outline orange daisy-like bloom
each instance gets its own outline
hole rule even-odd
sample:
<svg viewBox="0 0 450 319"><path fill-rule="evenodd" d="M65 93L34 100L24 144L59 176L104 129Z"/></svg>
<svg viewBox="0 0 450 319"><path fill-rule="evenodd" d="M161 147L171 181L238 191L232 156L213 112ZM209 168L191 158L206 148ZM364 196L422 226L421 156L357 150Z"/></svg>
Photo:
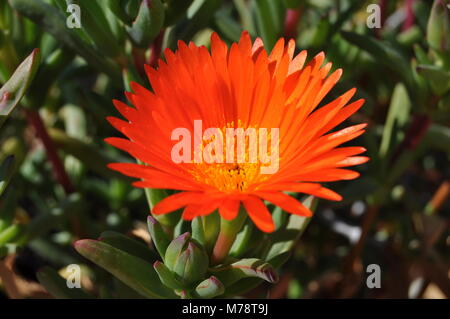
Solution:
<svg viewBox="0 0 450 319"><path fill-rule="evenodd" d="M263 201L268 201L290 213L309 217L312 213L296 199L288 195L284 191L304 193L331 200L341 200L341 196L319 183L357 178L359 173L343 168L367 162L368 157L356 156L366 150L362 147L337 147L362 134L366 124L355 125L333 132L329 132L358 110L364 103L363 99L347 104L357 90L351 89L333 101L319 108L319 104L340 78L342 70L338 69L329 75L331 63L323 65L325 57L321 52L305 65L307 54L304 50L294 57L295 43L292 39L286 46L283 38L279 40L269 55L265 50L259 37L253 44L248 33L244 32L238 44L234 42L230 49L215 33L211 38L211 52L205 47L199 47L192 43L188 45L180 41L176 52L166 49L165 62L160 59L158 70L146 65L146 71L154 93L135 83L131 83L132 93L127 93L127 98L135 107L130 107L119 101L113 102L126 121L112 117L107 120L128 138L106 138L108 143L127 152L145 164L125 163L112 163L109 167L122 173L140 179L132 185L143 188L172 189L181 191L164 199L153 208L152 214L164 214L183 208L183 218L189 220L195 217L210 214L217 209L224 219L231 220L237 216L241 203L258 228L266 232L274 232L274 225L271 215ZM218 162L195 161L176 163L172 157L173 147L178 142L173 140L173 132L178 128L185 128L194 133L195 120L202 120L203 128L216 128L225 135L226 128L279 128L279 155L277 162L278 170L272 174L262 174L260 168L266 163L259 157L253 162L224 163ZM192 144L192 154L205 149L205 141L201 140L201 145ZM243 151L246 159L253 146L251 142Z"/></svg>

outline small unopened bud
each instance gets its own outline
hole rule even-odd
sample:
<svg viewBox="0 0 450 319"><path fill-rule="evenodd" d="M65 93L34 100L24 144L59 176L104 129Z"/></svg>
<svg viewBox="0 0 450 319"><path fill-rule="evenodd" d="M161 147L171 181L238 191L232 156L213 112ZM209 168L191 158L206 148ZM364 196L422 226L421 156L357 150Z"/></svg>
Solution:
<svg viewBox="0 0 450 319"><path fill-rule="evenodd" d="M190 233L186 233L173 240L167 249L165 259L165 264L175 275L177 279L184 284L188 285L196 283L204 278L208 269L209 259L203 247L197 242L190 238Z"/></svg>
<svg viewBox="0 0 450 319"><path fill-rule="evenodd" d="M174 239L169 245L166 250L165 255L165 262L166 266L170 269L173 269L177 260L181 254L183 249L184 249L190 237L190 233L187 232L183 234Z"/></svg>

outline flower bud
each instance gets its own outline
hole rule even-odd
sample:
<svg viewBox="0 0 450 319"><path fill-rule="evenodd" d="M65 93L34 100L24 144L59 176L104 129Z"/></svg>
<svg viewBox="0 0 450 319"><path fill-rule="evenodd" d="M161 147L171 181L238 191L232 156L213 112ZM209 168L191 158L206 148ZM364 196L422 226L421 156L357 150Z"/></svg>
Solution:
<svg viewBox="0 0 450 319"><path fill-rule="evenodd" d="M184 284L189 285L195 283L204 278L208 268L209 260L208 256L202 246L194 240L190 238L190 233L185 233L171 242L167 249L165 257L165 265L175 274L176 278Z"/></svg>
<svg viewBox="0 0 450 319"><path fill-rule="evenodd" d="M174 266L183 249L188 241L190 237L190 233L187 232L183 234L174 239L169 245L166 250L164 260L166 265L169 269L173 269Z"/></svg>

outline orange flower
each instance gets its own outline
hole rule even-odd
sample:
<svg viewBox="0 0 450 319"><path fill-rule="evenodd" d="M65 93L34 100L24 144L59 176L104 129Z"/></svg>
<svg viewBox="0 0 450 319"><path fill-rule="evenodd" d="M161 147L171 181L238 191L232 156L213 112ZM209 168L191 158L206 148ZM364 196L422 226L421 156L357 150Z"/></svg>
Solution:
<svg viewBox="0 0 450 319"><path fill-rule="evenodd" d="M164 214L183 208L183 218L188 220L211 213L217 209L224 219L231 220L236 217L241 203L257 227L266 232L274 231L274 223L263 199L294 215L310 216L311 212L296 199L288 195L284 191L304 193L331 200L341 200L341 196L323 186L319 183L357 178L359 173L343 168L366 162L369 158L357 155L365 151L363 147L336 147L363 134L366 124L355 125L330 133L329 132L358 110L364 103L363 99L347 104L357 90L351 89L333 101L319 108L319 104L340 78L343 70L339 69L328 76L332 63L323 64L325 57L321 52L305 65L307 54L304 50L294 57L295 42L291 40L286 46L282 38L268 56L259 37L252 45L249 34L244 32L239 42L229 47L214 33L211 38L211 53L204 47L179 42L177 52L165 50L165 62L160 60L158 70L145 66L154 94L136 83L131 83L132 93L126 93L134 109L119 101L113 102L126 121L112 117L107 120L128 138L106 138L108 143L127 152L145 164L113 163L108 166L126 175L141 179L132 185L143 188L172 189L181 191L164 199L153 208L153 214ZM261 158L269 152L270 147L258 155L256 161L247 161L255 143L246 135L243 156L246 161L209 162L204 158L194 158L206 149L205 141L194 128L194 121L202 120L203 128L216 128L219 134L225 135L227 128L279 129L279 156L276 161L277 170L272 174L263 174L260 169L268 162ZM182 162L173 160L174 145L179 143L172 132L182 127L196 136L190 150L185 149L177 155L188 157L192 154L193 160ZM274 138L271 132L267 137L269 145ZM234 144L226 150L238 150Z"/></svg>

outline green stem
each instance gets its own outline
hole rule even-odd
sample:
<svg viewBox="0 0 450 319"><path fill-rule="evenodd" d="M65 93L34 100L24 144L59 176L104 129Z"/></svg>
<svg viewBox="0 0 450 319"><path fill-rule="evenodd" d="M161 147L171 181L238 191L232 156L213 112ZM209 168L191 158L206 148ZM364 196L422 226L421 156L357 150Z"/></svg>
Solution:
<svg viewBox="0 0 450 319"><path fill-rule="evenodd" d="M232 246L235 240L237 235L242 228L247 218L247 214L241 209L237 217L230 221L221 218L220 232L214 247L211 259L212 264L215 265L219 264L227 257Z"/></svg>

